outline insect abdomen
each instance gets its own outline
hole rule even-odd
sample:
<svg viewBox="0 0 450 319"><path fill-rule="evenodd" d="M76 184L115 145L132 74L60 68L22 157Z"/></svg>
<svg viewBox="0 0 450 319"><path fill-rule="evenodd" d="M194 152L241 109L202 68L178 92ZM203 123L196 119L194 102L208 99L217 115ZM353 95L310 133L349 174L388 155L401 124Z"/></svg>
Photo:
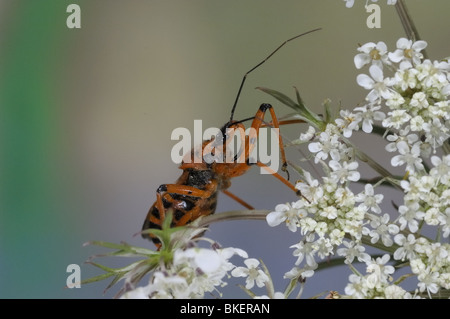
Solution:
<svg viewBox="0 0 450 319"><path fill-rule="evenodd" d="M183 226L190 223L199 217L209 215L214 213L217 205L217 194L206 199L198 198L194 203L191 199L176 200L168 207L164 207L165 211L164 216L172 207L173 211L173 218L170 227ZM142 230L151 229L161 229L162 227L163 220L155 202L150 209L144 222ZM159 239L151 234L142 234L142 237L152 240L158 247L161 243ZM166 196L170 196L171 198L181 196L176 194L165 194Z"/></svg>

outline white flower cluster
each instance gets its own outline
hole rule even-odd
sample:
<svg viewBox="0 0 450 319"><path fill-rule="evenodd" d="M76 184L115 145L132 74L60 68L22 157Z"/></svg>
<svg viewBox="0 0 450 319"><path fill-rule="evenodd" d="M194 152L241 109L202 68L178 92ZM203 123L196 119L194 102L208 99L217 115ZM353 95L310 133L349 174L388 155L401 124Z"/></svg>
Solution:
<svg viewBox="0 0 450 319"><path fill-rule="evenodd" d="M321 133L311 126L300 137L300 142L307 143L310 152L314 154L315 163L321 163L325 174L320 182L304 171L304 179L296 185L302 196L298 201L279 205L267 217L268 224L273 227L285 222L290 231L295 232L299 229L302 236L301 241L292 246L296 260L294 269L285 274L285 278L292 278L299 274L304 278L312 276L318 265L317 261L336 254L345 257L345 263L351 265L353 261L365 262L370 275L353 274L346 289L346 294L356 298L411 298L412 296L396 284L391 284L394 267L385 265L390 259L389 255L373 260L365 251L362 239L378 248L389 250L394 259L410 263L411 269L418 279L418 292L437 293L440 288L450 289L450 245L440 243L438 239L450 237L450 156L430 156L446 143L450 135L450 64L446 61L436 61L424 60L421 51L428 45L423 41L412 41L402 38L397 41L397 49L390 53L383 42L365 44L360 47L354 61L358 69L368 65L370 75L358 74L357 83L369 91L365 105L356 108L352 111L342 110L334 123L328 123ZM384 196L374 192L382 180L374 184L367 183L361 193L355 194L349 187L351 182L360 181L356 151L348 139L354 131L372 132L375 125L384 128L387 141L386 152L395 153L390 162L393 167L405 165L406 174L404 180L399 182L404 193L404 204L398 207L398 215L394 217L382 212L379 206ZM437 228L437 241L428 240L421 233L424 224ZM393 76L383 77L386 70L391 71ZM428 159L434 167L430 169L424 159ZM303 268L298 267L303 262Z"/></svg>
<svg viewBox="0 0 450 319"><path fill-rule="evenodd" d="M395 260L405 261L408 260L411 267L412 273L416 275L419 282L417 292L426 292L431 298L431 294L436 294L441 287L446 289L450 288L450 244L432 243L424 237L416 239L414 235L410 234L406 237L402 234L395 235L395 241L400 247L394 252L393 256ZM396 284L392 284L394 267L385 264L389 261L390 256L386 253L382 258L378 258L374 261L366 262L367 266L366 270L368 275L364 276L358 273L350 275L349 279L350 283L345 287L345 293L351 298L366 299L371 298L406 299L412 298L412 295Z"/></svg>
<svg viewBox="0 0 450 319"><path fill-rule="evenodd" d="M121 298L138 299L185 299L202 298L206 292L210 292L217 291L217 287L222 287L226 285L225 279L229 276L229 272L236 267L230 262L230 258L236 255L244 258L248 257L247 253L241 249L233 248L214 249L196 248L178 249L174 251L173 260L169 265L163 265L152 273L149 284L144 287L139 287L125 293Z"/></svg>
<svg viewBox="0 0 450 319"><path fill-rule="evenodd" d="M296 187L306 197L290 204L281 204L276 206L275 211L268 214L267 219L268 224L273 227L285 222L289 229L294 232L299 228L302 238L297 244L291 246L294 250L293 255L297 257L294 268L284 275L288 278L293 279L292 273L298 274L308 271L306 275L302 273L302 277L310 277L318 266L317 262L318 258L322 260L334 254L337 248L343 244L346 248L337 249L338 255L345 256L347 263L351 263L355 258L359 261L366 261L371 259L360 242L365 229L365 216L371 211L377 213L381 211L378 205L384 196L375 194L372 185L367 184L364 191L356 195L346 186L336 181L341 179L326 176L322 185L317 180L313 179L309 173L305 172L305 181L298 183ZM380 227L370 230L375 242L382 238L390 238L390 234ZM379 218L378 225L386 225L386 221ZM304 261L304 268L298 267ZM345 237L352 240L346 242ZM335 176L333 171L330 176ZM373 216L374 220L378 216Z"/></svg>
<svg viewBox="0 0 450 319"><path fill-rule="evenodd" d="M413 42L404 38L397 40L397 49L393 52L388 52L386 44L382 42L365 44L357 50L361 52L355 56L354 62L358 69L371 63L369 70L370 76L363 74L358 75L357 80L358 84L369 91L366 99L369 103L361 108L371 110L375 109L379 112L376 117L364 113L364 117L375 120L382 121L381 125L391 133L386 137L391 143L385 148L389 152L397 152L390 162L394 166L406 165L406 170L413 174L416 170L423 171L422 157L428 157L450 137L450 81L450 63L446 61L436 61L424 60L421 52L428 44L424 41ZM384 76L384 69L391 70L394 76L388 77ZM386 115L378 110L384 105L388 107L388 111Z"/></svg>
<svg viewBox="0 0 450 319"><path fill-rule="evenodd" d="M342 0L345 1L347 9L348 8L349 8L353 7L354 3L355 0ZM397 1L398 0L387 0L387 4L390 5L395 5ZM371 0L371 2L376 2L379 0ZM366 6L368 5L368 1L370 0L366 0Z"/></svg>
<svg viewBox="0 0 450 319"><path fill-rule="evenodd" d="M391 257L387 254L374 260L373 259L368 262L366 269L367 275L355 274L350 275L349 279L350 283L346 286L345 291L346 295L354 299L410 299L414 297L411 294L398 285L392 283L392 275L394 272L394 267L386 264Z"/></svg>
<svg viewBox="0 0 450 319"><path fill-rule="evenodd" d="M437 226L441 234L444 238L448 238L450 234L450 160L450 154L442 158L435 156L431 156L431 161L434 166L427 174L420 174L410 175L408 179L401 182L401 185L405 192L404 201L404 205L399 207L400 216L398 220L401 230L407 229L413 233L417 232L420 224L424 223L431 226Z"/></svg>

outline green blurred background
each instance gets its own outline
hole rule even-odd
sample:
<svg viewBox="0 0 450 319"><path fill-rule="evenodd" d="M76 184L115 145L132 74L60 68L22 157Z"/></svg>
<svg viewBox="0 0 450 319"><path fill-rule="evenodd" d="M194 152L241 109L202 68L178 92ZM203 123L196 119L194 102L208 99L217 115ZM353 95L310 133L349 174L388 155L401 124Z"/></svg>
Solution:
<svg viewBox="0 0 450 319"><path fill-rule="evenodd" d="M264 86L292 94L292 85L299 88L306 103L320 113L323 99L331 98L336 106L340 103L346 108L352 108L364 98L366 92L356 85L353 58L359 43L383 41L393 50L396 40L404 34L394 8L381 1L381 29L367 29L364 2L357 0L353 8L347 9L342 0L189 0L98 0L94 1L40 0L0 0L0 298L110 298L115 291L102 295L107 282L83 286L79 289L65 289L68 264L80 264L83 280L101 272L83 263L89 256L101 252L97 247L81 247L87 240L126 241L132 244L152 247L151 243L133 235L138 232L160 184L173 182L181 172L170 158L170 151L175 142L170 140L172 129L179 127L193 128L194 119L203 119L203 128L221 126L227 119L243 74L287 38L317 27L324 29L291 43L249 77L236 112L236 119L253 116L261 102L273 103L279 116L288 113L288 109L253 87ZM228 222L212 226L208 235L224 245L244 248L253 257L262 258L272 272L278 291L285 289L282 275L292 267L296 259L288 247L299 240L299 234L288 234L284 227L270 228L263 222ZM428 54L433 59L450 56L449 0L406 0L422 39L429 41ZM257 208L272 209L276 204L296 199L278 181L255 170L233 181L232 191ZM338 276L335 272L321 273L307 285L305 296L311 296L326 290L342 290L350 271L343 266ZM66 8L71 2L81 6L81 29L68 29ZM364 140L366 151L376 156L383 146L377 139ZM221 195L218 212L240 208L237 204ZM231 283L223 292L227 298L247 296ZM297 138L300 132L298 126L281 129L288 140ZM290 158L295 160L304 156L291 149ZM102 260L109 265L115 265L114 260Z"/></svg>

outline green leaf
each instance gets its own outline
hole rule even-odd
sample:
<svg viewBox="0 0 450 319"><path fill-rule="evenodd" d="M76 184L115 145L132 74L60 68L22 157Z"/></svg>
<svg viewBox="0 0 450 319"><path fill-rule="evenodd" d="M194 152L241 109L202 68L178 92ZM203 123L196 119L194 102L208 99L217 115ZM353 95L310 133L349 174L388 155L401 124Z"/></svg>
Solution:
<svg viewBox="0 0 450 319"><path fill-rule="evenodd" d="M114 275L114 273L107 273L100 275L90 278L81 281L81 283L82 285L99 281L106 279Z"/></svg>
<svg viewBox="0 0 450 319"><path fill-rule="evenodd" d="M296 92L296 96L298 103L301 108L306 108L303 101L301 97L298 89L294 86L295 92Z"/></svg>
<svg viewBox="0 0 450 319"><path fill-rule="evenodd" d="M305 106L298 90L294 85L294 89L296 93L297 100L301 109L301 110L300 114L307 118L309 123L313 125L321 130L325 130L326 123L324 123L320 116L319 116Z"/></svg>
<svg viewBox="0 0 450 319"><path fill-rule="evenodd" d="M90 260L100 257L107 257L111 256L122 257L148 257L157 254L156 251L144 248L132 246L124 242L120 244L116 244L102 241L91 241L84 244L84 246L90 245L94 245L117 250L108 253L100 254L95 255L90 257Z"/></svg>
<svg viewBox="0 0 450 319"><path fill-rule="evenodd" d="M268 88L260 87L255 88L258 89L270 95L282 103L290 107L296 111L296 112L301 113L301 109L302 110L300 105L294 102L294 101L284 94L280 92Z"/></svg>
<svg viewBox="0 0 450 319"><path fill-rule="evenodd" d="M278 118L279 121L284 121L299 120L303 121L307 123L308 123L308 119L298 113L290 113L288 114Z"/></svg>
<svg viewBox="0 0 450 319"><path fill-rule="evenodd" d="M327 98L324 102L323 105L325 112L325 121L326 123L330 123L332 122L334 117L332 111L331 104L331 100Z"/></svg>
<svg viewBox="0 0 450 319"><path fill-rule="evenodd" d="M252 291L248 289L244 286L240 284L238 284L238 287L242 289L245 292L253 299L256 297L256 294L252 292Z"/></svg>
<svg viewBox="0 0 450 319"><path fill-rule="evenodd" d="M301 119L309 123L322 131L326 125L318 115L311 111L304 105L303 101L300 96L299 91L294 86L298 103L294 102L291 98L282 93L272 89L261 87L256 88L270 95L282 103L291 108L295 110L301 117Z"/></svg>
<svg viewBox="0 0 450 319"><path fill-rule="evenodd" d="M288 298L289 296L295 288L297 286L298 282L298 278L295 278L291 279L284 292L285 297Z"/></svg>

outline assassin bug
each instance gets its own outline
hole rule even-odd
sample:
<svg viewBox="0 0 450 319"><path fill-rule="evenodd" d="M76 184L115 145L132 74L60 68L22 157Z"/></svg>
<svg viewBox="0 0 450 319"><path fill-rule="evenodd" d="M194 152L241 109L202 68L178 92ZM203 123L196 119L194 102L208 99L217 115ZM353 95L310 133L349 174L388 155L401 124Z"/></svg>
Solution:
<svg viewBox="0 0 450 319"><path fill-rule="evenodd" d="M182 174L174 184L161 184L156 191L156 200L149 210L141 230L154 229L160 229L165 217L166 212L171 209L173 213L173 220L170 227L183 226L202 216L214 214L217 204L217 197L220 190L250 210L254 208L227 190L231 184L230 179L244 174L254 164L265 169L301 197L302 195L293 185L286 179L266 165L260 162L250 163L249 158L257 140L259 129L267 124L263 119L268 110L272 120L270 124L278 129L280 124L271 105L266 103L261 104L255 116L239 121L233 119L236 107L247 76L265 62L287 43L300 37L318 30L314 29L286 40L264 59L245 74L242 80L234 103L231 112L230 120L220 129L221 133L214 138L203 142L201 147L195 147L184 158L179 168L183 170ZM205 161L203 156L214 147L215 155L227 156L226 147L237 131L246 130L242 123L252 119L250 134L243 139L244 148L240 155L244 157L244 161L237 161L237 155L233 157L234 161L216 162ZM287 173L287 163L281 137L278 133L279 146L282 163L282 170ZM152 240L159 250L161 247L161 242L156 236L143 232L142 237Z"/></svg>

